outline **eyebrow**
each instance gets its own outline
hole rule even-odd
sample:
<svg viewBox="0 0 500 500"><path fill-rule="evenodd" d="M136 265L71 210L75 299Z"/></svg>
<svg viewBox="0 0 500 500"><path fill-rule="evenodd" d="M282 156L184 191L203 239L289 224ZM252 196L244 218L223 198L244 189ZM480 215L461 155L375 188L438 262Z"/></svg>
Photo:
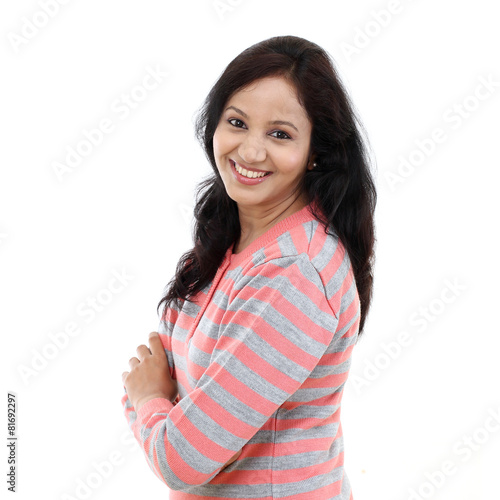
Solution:
<svg viewBox="0 0 500 500"><path fill-rule="evenodd" d="M300 131L291 122L279 120L276 120L268 122L268 124L275 125L288 125L295 129L298 133ZM233 109L247 119L249 118L247 114L234 106L229 106L225 111L230 110L228 109Z"/></svg>

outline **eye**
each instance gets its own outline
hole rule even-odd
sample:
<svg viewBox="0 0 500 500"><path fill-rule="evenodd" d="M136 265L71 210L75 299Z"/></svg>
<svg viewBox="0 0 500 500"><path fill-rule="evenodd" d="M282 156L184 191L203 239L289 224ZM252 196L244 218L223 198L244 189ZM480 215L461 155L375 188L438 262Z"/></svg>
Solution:
<svg viewBox="0 0 500 500"><path fill-rule="evenodd" d="M283 140L288 140L292 138L285 132L281 130L273 131L270 135L278 139ZM240 128L247 128L245 127L244 126L244 122L240 119L236 118L232 118L227 120L233 127ZM284 134L281 136L277 136L272 134ZM232 122L237 122L235 123Z"/></svg>
<svg viewBox="0 0 500 500"><path fill-rule="evenodd" d="M280 140L287 139L291 139L291 137L285 132L281 130L278 130L274 132L270 135L275 134L284 134L285 137L278 137L274 136L278 139L282 139Z"/></svg>
<svg viewBox="0 0 500 500"><path fill-rule="evenodd" d="M228 119L228 122L235 127L239 128L243 128L242 127L238 125L235 125L231 122L235 121L240 123L243 124L242 120L235 118L231 118L233 119Z"/></svg>

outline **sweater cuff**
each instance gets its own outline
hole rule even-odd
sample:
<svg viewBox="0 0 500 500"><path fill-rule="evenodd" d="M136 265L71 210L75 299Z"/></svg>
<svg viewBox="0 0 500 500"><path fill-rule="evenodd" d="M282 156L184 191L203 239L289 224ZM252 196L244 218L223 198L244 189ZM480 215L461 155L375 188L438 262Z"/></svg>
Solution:
<svg viewBox="0 0 500 500"><path fill-rule="evenodd" d="M171 401L165 398L158 397L150 400L145 403L136 413L137 417L133 425L135 427L140 427L148 422L149 419L156 413L168 414L174 405Z"/></svg>

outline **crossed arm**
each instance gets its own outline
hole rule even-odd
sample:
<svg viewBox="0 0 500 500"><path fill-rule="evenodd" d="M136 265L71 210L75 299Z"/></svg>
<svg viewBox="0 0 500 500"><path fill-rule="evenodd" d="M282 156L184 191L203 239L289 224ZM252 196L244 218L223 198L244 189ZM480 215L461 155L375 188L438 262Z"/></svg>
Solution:
<svg viewBox="0 0 500 500"><path fill-rule="evenodd" d="M340 342L339 349L343 353L342 331L335 310L339 310L344 290L338 290L332 303L327 299L325 284L306 254L295 256L280 257L261 264L252 274L242 276L235 289L236 293L220 321L218 337L210 358L210 363L186 396L179 400L174 380L176 376L169 333L170 327L177 322L176 311L169 309L160 327L167 329L165 334L151 333L151 350L141 345L137 351L138 359L130 359L131 371L123 374L125 394L122 401L129 425L145 454L149 465L158 478L172 489L186 491L193 486L207 484L225 467L239 458L235 451L243 448L287 399L300 388L320 361L326 350L337 338ZM339 270L329 280L338 289L338 280L350 287L350 282L344 278L345 267L337 266Z"/></svg>
<svg viewBox="0 0 500 500"><path fill-rule="evenodd" d="M158 332L151 332L149 335L149 348L143 344L136 348L137 357L133 357L129 360L130 372L126 371L122 373L122 380L130 400L136 411L137 411L148 401L155 398L165 398L172 402L174 401L178 393L178 388L177 381L172 378L164 348ZM222 468L226 467L235 461L243 451L239 450Z"/></svg>

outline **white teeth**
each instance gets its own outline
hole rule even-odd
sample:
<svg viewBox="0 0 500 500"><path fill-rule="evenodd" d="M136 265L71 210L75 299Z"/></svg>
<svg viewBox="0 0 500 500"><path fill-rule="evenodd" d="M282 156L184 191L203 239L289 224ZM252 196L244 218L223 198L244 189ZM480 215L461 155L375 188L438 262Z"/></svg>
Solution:
<svg viewBox="0 0 500 500"><path fill-rule="evenodd" d="M234 162L235 168L241 175L242 175L249 178L253 178L262 177L266 175L266 173L258 173L254 171L248 171L235 163Z"/></svg>

